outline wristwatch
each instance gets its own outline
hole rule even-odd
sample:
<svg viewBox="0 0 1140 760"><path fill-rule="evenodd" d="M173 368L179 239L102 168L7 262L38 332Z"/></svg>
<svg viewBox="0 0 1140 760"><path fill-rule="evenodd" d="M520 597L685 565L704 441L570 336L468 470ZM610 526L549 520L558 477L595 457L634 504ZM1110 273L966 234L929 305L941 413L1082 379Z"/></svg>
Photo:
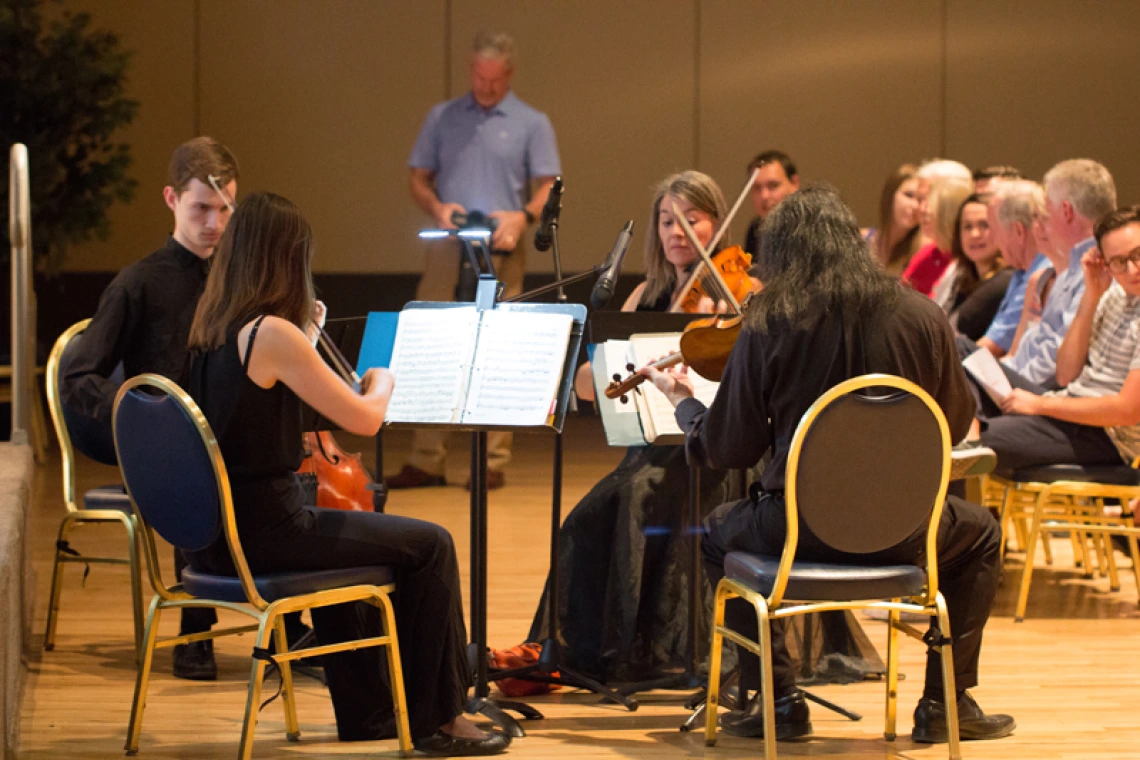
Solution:
<svg viewBox="0 0 1140 760"><path fill-rule="evenodd" d="M529 209L524 207L523 209L527 225L533 224L536 220L535 216Z"/></svg>

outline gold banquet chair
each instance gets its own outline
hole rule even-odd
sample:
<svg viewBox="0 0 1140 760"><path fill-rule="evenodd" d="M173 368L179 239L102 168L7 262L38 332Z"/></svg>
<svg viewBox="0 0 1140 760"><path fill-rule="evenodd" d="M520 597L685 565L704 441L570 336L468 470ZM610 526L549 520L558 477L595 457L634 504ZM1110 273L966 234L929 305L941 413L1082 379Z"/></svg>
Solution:
<svg viewBox="0 0 1140 760"><path fill-rule="evenodd" d="M71 414L62 404L60 388L61 372L78 347L91 319L85 319L73 325L63 332L54 344L47 363L46 386L50 414L60 446L64 502L67 512L60 524L57 536L44 646L46 650L53 650L61 600L64 565L71 563L128 565L131 578L132 601L136 658L140 657L143 635L143 607L140 556L136 526L129 497L122 485L101 486L84 492L81 503L77 496L76 477L76 453L72 433L80 433L80 440L91 442L83 447L83 453L104 464L115 465L114 452L109 439L101 447L97 442L96 422ZM128 558L82 555L72 548L68 541L71 530L83 524L121 523L126 533ZM103 435L109 437L109 431L104 428Z"/></svg>
<svg viewBox="0 0 1140 760"><path fill-rule="evenodd" d="M1123 506L1140 497L1140 471L1134 461L1132 466L1085 466L1069 464L1041 465L1003 473L992 478L995 487L1005 487L1000 518L1002 524L1028 523L1022 543L1025 559L1014 620L1021 623L1025 617L1038 542L1047 550L1049 533L1068 532L1073 536L1075 557L1083 567L1087 576L1092 575L1092 563L1088 549L1090 539L1099 565L1108 575L1112 592L1120 589L1119 575L1110 538L1114 534L1124 537L1127 543L1137 585L1140 592L1140 549L1137 542L1140 532L1127 514L1117 515L1106 514L1105 499L1118 499ZM1046 562L1052 564L1047 551Z"/></svg>
<svg viewBox="0 0 1140 760"><path fill-rule="evenodd" d="M937 533L951 468L951 443L947 424L939 405L921 388L908 380L888 375L865 375L839 384L822 395L803 416L795 432L787 463L785 494L787 535L780 557L730 551L725 560L725 575L716 588L706 713L706 744L715 745L723 639L727 638L760 657L765 760L776 760L776 741L770 620L821 611L874 608L888 611L887 692L884 737L892 742L896 735L899 630L940 650L951 760L960 758L955 683L948 610L938 587ZM800 519L822 542L839 551L860 555L885 550L926 528L925 567L848 565L795 561ZM754 605L759 625L759 642L725 627L725 603L738 597ZM924 633L900 621L900 612L915 612L937 620L941 636Z"/></svg>
<svg viewBox="0 0 1140 760"><path fill-rule="evenodd" d="M393 607L389 595L394 589L394 570L385 566L252 575L242 551L235 520L228 476L215 436L199 407L178 385L159 375L144 374L127 381L117 393L114 416L115 444L123 477L139 520L154 596L147 616L143 655L138 672L126 746L128 755L137 754L147 691L155 649L256 630L239 757L246 760L251 756L263 678L268 659L280 667L287 737L295 742L300 736L290 663L296 659L376 646L386 648L400 754L409 755L412 749ZM282 615L290 612L362 600L380 609L383 631L381 636L289 651ZM186 567L180 584L168 587L161 579L153 531L182 551L202 550L223 534L238 577L211 575ZM157 640L159 617L164 610L188 607L211 607L233 611L252 618L256 623ZM277 654L270 656L267 651L271 634L275 637Z"/></svg>

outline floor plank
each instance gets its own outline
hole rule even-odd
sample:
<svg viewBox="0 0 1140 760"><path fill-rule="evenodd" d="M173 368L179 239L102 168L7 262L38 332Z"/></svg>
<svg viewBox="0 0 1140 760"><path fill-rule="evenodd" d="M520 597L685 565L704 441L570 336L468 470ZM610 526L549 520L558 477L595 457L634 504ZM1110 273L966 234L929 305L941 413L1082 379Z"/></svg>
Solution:
<svg viewBox="0 0 1140 760"><path fill-rule="evenodd" d="M1112 593L1105 579L1087 579L1070 569L1072 554L1067 541L1056 541L1053 569L1039 556L1026 622L1011 620L1022 559L1012 553L989 627L982 659L982 684L974 693L985 709L1015 714L1017 734L1001 741L963 745L966 758L1065 760L1073 758L1140 758L1137 706L1140 702L1140 666L1135 655L1140 631L1136 583L1128 562L1120 556L1122 590ZM134 679L127 574L122 568L95 567L84 585L79 567L71 566L66 581L55 652L32 651L23 707L21 759L122 757ZM721 736L716 748L705 748L702 735L679 733L685 693L660 691L643 696L637 713L600 704L593 694L566 692L530 700L547 718L528 725L529 736L513 744L510 755L520 758L754 758L762 751L758 741ZM549 495L552 448L550 435L517 435L507 488L490 494L489 639L492 646L511 646L526 637L548 566ZM232 758L238 747L251 636L226 639L218 644L220 679L211 684L175 680L169 673L169 654L160 651L149 696L139 756L146 758ZM945 745L917 746L909 741L910 715L921 691L923 647L905 640L901 650L902 671L910 677L900 683L899 739L891 745L881 737L884 687L879 683L821 687L816 693L866 715L858 724L814 706L812 714L816 736L806 742L780 743L781 757L882 758L945 758ZM300 677L298 695L302 741L286 743L281 708L276 702L265 709L256 734L255 757L396 757L394 742L338 743L331 706L322 687ZM42 642L54 536L61 514L58 457L37 472L34 513L34 559L37 586L36 645ZM621 458L621 451L607 448L596 419L573 419L567 431L564 505L571 506ZM440 522L455 535L467 597L468 527L467 493L460 487L394 493L388 511ZM112 551L123 543L118 532L100 527L84 529L72 542L82 549ZM386 469L397 470L411 441L407 433L386 433ZM79 470L82 488L116 481L116 470L88 463ZM463 437L457 435L449 464L449 479L462 487L467 459ZM885 643L885 624L867 620L864 625L875 644ZM365 462L371 461L370 442L350 438L345 448L365 448ZM163 620L163 632L175 632L176 619ZM169 551L161 559L169 573Z"/></svg>

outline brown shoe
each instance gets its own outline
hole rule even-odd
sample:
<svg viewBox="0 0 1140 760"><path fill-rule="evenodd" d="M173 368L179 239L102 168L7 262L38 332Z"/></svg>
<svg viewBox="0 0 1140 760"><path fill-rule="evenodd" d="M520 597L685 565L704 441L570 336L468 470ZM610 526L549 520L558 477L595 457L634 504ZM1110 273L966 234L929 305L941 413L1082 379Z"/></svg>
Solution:
<svg viewBox="0 0 1140 760"><path fill-rule="evenodd" d="M487 470L487 491L496 490L505 487L505 476L502 470ZM471 491L471 482L469 478L465 484L465 490Z"/></svg>
<svg viewBox="0 0 1140 760"><path fill-rule="evenodd" d="M389 489L403 489L446 486L447 484L444 475L433 475L419 468L409 464L405 464L399 473L386 479L386 484Z"/></svg>

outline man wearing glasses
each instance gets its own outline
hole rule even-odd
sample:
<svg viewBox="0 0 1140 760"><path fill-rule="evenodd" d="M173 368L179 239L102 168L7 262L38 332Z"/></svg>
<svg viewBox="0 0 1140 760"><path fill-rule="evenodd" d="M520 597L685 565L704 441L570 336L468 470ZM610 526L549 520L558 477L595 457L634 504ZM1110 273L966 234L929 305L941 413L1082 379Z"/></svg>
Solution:
<svg viewBox="0 0 1140 760"><path fill-rule="evenodd" d="M1039 395L1016 387L1001 401L1002 416L982 422L981 442L996 451L1000 471L1041 464L1117 465L1130 462L1140 454L1140 205L1118 209L1102 217L1093 230L1097 245L1082 254L1084 289L1077 311L1056 356L1056 378L1063 390Z"/></svg>

